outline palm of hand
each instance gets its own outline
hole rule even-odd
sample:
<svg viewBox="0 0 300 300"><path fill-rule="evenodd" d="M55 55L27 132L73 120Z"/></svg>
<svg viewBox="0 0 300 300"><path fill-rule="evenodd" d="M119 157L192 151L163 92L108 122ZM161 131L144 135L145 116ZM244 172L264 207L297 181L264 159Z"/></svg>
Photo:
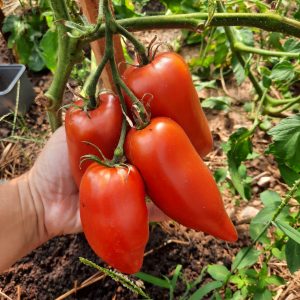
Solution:
<svg viewBox="0 0 300 300"><path fill-rule="evenodd" d="M81 231L81 224L79 212L78 190L72 177L69 162L66 140L65 129L61 126L53 135L44 148L30 172L29 176L32 192L39 196L44 206L44 217L45 227L50 238L51 237L63 234L73 233Z"/></svg>

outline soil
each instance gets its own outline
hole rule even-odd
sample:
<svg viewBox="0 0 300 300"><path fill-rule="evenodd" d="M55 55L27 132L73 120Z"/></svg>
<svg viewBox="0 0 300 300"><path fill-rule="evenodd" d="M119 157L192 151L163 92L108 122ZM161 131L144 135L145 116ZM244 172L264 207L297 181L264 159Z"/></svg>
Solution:
<svg viewBox="0 0 300 300"><path fill-rule="evenodd" d="M264 190L270 188L282 194L286 191L286 187L281 183L276 164L271 156L262 155L270 140L269 136L260 131L254 136L255 151L261 155L248 163L249 175L254 178L252 189L253 196L250 202L240 201L239 197L222 188L223 199L228 213L236 226L239 236L238 242L231 244L226 243L204 234L184 227L173 222L166 222L150 225L151 232L142 271L159 277L171 275L178 264L183 265L183 276L188 282L198 277L203 268L209 264L223 264L229 268L236 253L243 247L249 245L250 239L248 235L250 218L243 218L242 210L246 207L261 208L259 194ZM0 291L13 299L137 299L140 298L111 279L103 276L93 269L81 263L78 258L84 257L102 266L106 266L92 251L86 241L83 234L79 234L54 238L17 262L0 276ZM0 140L0 178L8 180L28 170L32 165L50 133L43 106L34 102L24 119L23 126L18 126L15 136L27 137L25 141L11 137L11 125L6 122L0 123L0 136L7 139ZM206 114L214 137L214 149L207 157L205 161L212 171L226 166L226 159L221 144L228 139L233 130L243 126L248 127L251 123L243 107L244 99L251 99L251 85L247 81L238 91L234 81L227 80L228 90L237 99L233 103L230 112L222 112L207 110ZM295 283L297 276L292 278L288 272L285 264L278 264L275 260L272 273L276 273L286 278L287 284L278 288L278 299L285 299L300 292L300 286ZM29 74L35 87L36 95L46 90L51 79L51 74ZM152 299L162 300L169 299L169 291L149 284L145 284L146 291ZM4 41L0 39L0 62L10 62L9 54ZM202 90L199 96L204 98L211 94L219 95L224 94L221 87L218 91ZM175 290L175 299L179 299L186 287L181 283ZM262 174L270 179L262 186L258 184ZM86 284L88 278L88 283L95 282L79 290L80 284ZM180 31L174 31L172 37L180 35ZM166 40L166 32L159 36ZM70 296L60 296L70 291ZM143 34L151 39L149 32ZM205 277L205 281L211 280Z"/></svg>

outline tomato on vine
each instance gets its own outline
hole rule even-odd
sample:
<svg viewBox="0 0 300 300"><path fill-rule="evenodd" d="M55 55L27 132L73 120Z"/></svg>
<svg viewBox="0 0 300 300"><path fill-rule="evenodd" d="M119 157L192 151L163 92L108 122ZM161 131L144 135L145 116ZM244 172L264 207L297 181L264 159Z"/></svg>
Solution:
<svg viewBox="0 0 300 300"><path fill-rule="evenodd" d="M168 118L162 117L152 119L149 125L140 130L132 128L127 135L125 143L125 153L130 162L139 169L146 185L147 191L152 200L163 212L176 221L188 227L205 232L221 239L232 242L237 241L237 233L225 210L220 193L212 175L208 168L197 153L183 129L174 121Z"/></svg>
<svg viewBox="0 0 300 300"><path fill-rule="evenodd" d="M149 236L148 227L148 214L145 199L144 183L139 173L135 167L131 166L121 166L109 167L103 166L97 163L92 163L83 176L80 187L80 213L83 229L88 242L97 255L109 264L123 273L132 274L138 272L143 263L144 251Z"/></svg>
<svg viewBox="0 0 300 300"><path fill-rule="evenodd" d="M77 186L79 187L81 178L87 168L91 163L91 161L85 161L80 167L80 161L81 157L88 154L99 155L98 149L89 144L84 143L88 142L98 147L106 158L110 159L112 158L120 136L122 121L122 113L118 98L111 93L105 92L107 93L101 93L98 98L99 102L98 107L92 110L84 111L83 108L83 100L76 101L74 106L70 107L66 113L65 122L66 133L70 164L72 173Z"/></svg>
<svg viewBox="0 0 300 300"><path fill-rule="evenodd" d="M123 77L125 83L136 96L149 104L150 108L151 117L168 117L174 120L183 128L201 157L203 157L211 151L213 144L212 137L206 117L201 107L198 96L191 77L188 66L180 55L172 52L165 52L157 55L152 62L144 66L139 67L131 66L124 72ZM132 109L132 103L128 95L124 95L129 109Z"/></svg>

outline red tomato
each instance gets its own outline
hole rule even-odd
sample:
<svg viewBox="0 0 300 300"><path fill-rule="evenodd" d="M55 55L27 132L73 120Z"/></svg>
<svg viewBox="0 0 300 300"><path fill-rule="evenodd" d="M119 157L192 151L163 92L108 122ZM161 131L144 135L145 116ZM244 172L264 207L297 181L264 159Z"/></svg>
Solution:
<svg viewBox="0 0 300 300"><path fill-rule="evenodd" d="M124 80L127 85L139 99L149 100L152 117L168 117L174 120L183 128L201 157L203 157L212 150L213 143L212 138L206 117L203 111L187 65L182 57L175 53L167 52L156 56L152 62L142 67L137 67L131 66L124 72L123 76ZM130 110L132 104L129 97L125 95L126 102Z"/></svg>
<svg viewBox="0 0 300 300"><path fill-rule="evenodd" d="M132 166L124 167L105 167L93 162L87 170L82 179L80 187L80 213L83 229L88 242L97 255L109 264L123 273L132 274L138 272L141 267L143 262L144 250L149 237L148 226L148 215L145 200L145 194L143 181L139 173L136 168Z"/></svg>
<svg viewBox="0 0 300 300"><path fill-rule="evenodd" d="M87 154L100 155L96 148L90 145L83 143L83 141L87 141L97 146L107 158L111 159L118 142L120 134L122 122L122 113L118 98L112 94L108 93L104 93L100 95L100 104L96 109L86 112L79 108L72 107L67 111L65 119L65 124L70 164L73 176L78 187L79 187L81 178L87 168L91 163L91 161L87 161L82 164L80 169L80 160L82 156ZM82 106L83 102L80 100L74 104L78 106Z"/></svg>
<svg viewBox="0 0 300 300"><path fill-rule="evenodd" d="M225 210L220 193L212 175L208 168L197 153L183 129L175 122L168 118L161 117L152 119L149 125L141 130L131 129L126 137L125 146L125 153L130 162L138 168L145 182L148 194L151 198L160 209L171 218L188 227L205 232L221 239L232 242L237 240L237 233Z"/></svg>

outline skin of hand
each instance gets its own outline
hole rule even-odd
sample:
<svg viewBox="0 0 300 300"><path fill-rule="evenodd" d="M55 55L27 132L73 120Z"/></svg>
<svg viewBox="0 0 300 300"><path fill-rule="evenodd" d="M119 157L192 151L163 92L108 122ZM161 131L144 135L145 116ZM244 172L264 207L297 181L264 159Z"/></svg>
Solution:
<svg viewBox="0 0 300 300"><path fill-rule="evenodd" d="M69 162L66 140L65 128L61 127L49 139L31 170L23 175L0 186L0 272L12 264L18 259L24 256L43 243L56 236L67 234L76 233L82 231L79 210L79 196L78 189L72 177ZM151 203L147 203L149 215L149 221L153 221L157 222L168 220L168 217Z"/></svg>

